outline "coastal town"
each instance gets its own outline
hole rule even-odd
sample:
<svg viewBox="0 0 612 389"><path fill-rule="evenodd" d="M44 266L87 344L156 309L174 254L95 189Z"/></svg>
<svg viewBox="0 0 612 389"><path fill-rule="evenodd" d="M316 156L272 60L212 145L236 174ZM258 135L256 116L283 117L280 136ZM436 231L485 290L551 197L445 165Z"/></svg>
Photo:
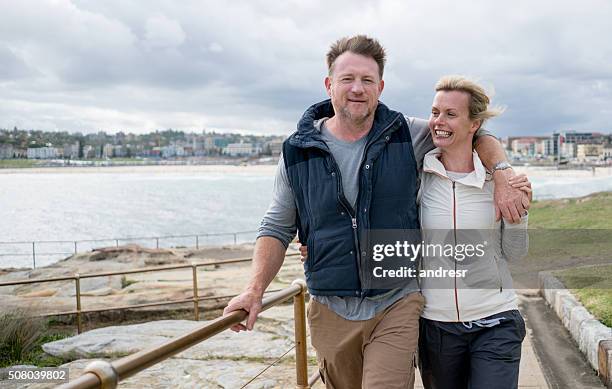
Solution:
<svg viewBox="0 0 612 389"><path fill-rule="evenodd" d="M191 164L208 163L274 162L281 152L282 143L286 136L231 133L221 133L204 130L200 133L191 133L169 129L142 134L125 133L121 131L111 134L102 131L94 134L25 130L14 128L12 130L0 129L0 160L26 160L35 161L36 165L85 165L145 163L162 163L166 161ZM519 164L585 166L608 166L612 164L612 133L577 131L557 131L545 136L524 136L503 138L502 142L513 162Z"/></svg>

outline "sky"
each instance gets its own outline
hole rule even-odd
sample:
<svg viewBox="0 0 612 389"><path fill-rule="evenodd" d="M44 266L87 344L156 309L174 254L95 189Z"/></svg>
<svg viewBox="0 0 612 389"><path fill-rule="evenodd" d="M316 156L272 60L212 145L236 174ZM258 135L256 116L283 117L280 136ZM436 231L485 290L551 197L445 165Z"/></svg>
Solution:
<svg viewBox="0 0 612 389"><path fill-rule="evenodd" d="M499 136L542 135L568 130L612 132L612 2L606 0L564 1L457 1L451 0L399 1L239 0L227 2L200 0L103 0L0 0L0 127L90 133L99 131L144 133L169 128L191 132L204 130L289 135L307 106L327 98L323 82L326 73L325 54L331 43L343 36L365 34L377 38L388 51L381 102L410 116L428 118L436 80L444 74L463 74L476 79L494 93L493 102L507 110L486 126Z"/></svg>

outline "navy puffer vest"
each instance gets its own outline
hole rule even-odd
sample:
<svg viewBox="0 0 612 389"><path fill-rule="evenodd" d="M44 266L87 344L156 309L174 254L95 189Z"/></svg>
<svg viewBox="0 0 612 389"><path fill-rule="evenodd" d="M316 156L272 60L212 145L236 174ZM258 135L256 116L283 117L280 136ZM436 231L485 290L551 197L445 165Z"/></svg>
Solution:
<svg viewBox="0 0 612 389"><path fill-rule="evenodd" d="M337 165L320 133L314 126L314 120L335 115L330 100L310 106L298 124L298 130L283 143L283 157L297 206L297 223L300 241L308 245L308 258L304 265L308 288L311 295L366 296L381 294L383 290L371 288L366 273L370 267L371 257L367 250L370 229L419 229L419 223L416 199L417 193L417 171L408 124L401 113L390 110L382 103L378 104L372 129L369 134L360 168L358 197L355 210L343 196L341 176Z"/></svg>

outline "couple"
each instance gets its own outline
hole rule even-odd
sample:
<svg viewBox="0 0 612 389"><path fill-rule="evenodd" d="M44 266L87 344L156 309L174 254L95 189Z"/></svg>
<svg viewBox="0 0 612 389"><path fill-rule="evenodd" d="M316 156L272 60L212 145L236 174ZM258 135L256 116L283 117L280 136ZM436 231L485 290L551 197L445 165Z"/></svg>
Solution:
<svg viewBox="0 0 612 389"><path fill-rule="evenodd" d="M367 273L372 257L367 245L369 230L420 229L420 217L434 228L441 222L446 229L453 228L453 213L444 215L453 199L443 198L451 187L465 194L466 203L483 210L464 215L471 228L500 228L493 210L510 222L523 223L528 201L520 188L529 191L524 179L515 177L505 159L505 153L497 140L479 126L486 117L468 115L468 94L461 89L442 88L437 92L429 130L426 121L406 118L378 101L384 87L385 51L376 40L361 35L335 41L327 54L328 75L325 79L326 90L331 99L311 106L298 124L298 131L285 141L275 180L273 200L262 222L254 250L251 279L244 292L230 301L224 312L245 309L249 314L247 322L233 327L234 331L251 330L260 311L263 293L281 267L288 244L298 231L300 241L307 245L309 253L304 265L306 280L311 298L308 313L312 345L316 350L322 378L328 388L412 388L414 383L414 363L419 335L419 319L423 315L421 354L433 342L421 368L432 378L430 387L445 388L464 387L468 379L473 388L484 387L473 380L479 376L471 370L470 347L479 336L477 329L519 328L523 321L509 301L503 317L457 317L446 322L439 317L426 315L428 307L415 277L400 287L389 290L369 288ZM498 349L488 341L484 345L492 347L479 357L499 362L500 358L513 368L492 387L516 387L518 365L515 356L495 355ZM437 187L433 192L425 188L419 196L419 171ZM443 349L449 335L454 338L453 357ZM483 164L491 173L491 182L476 184L483 176ZM433 211L431 219L419 214L419 197L423 213L429 206ZM445 374L454 376L450 386L437 379ZM473 329L456 331L461 321ZM458 174L453 182L444 172L448 170ZM477 153L472 154L472 135ZM500 373L490 368L482 373Z"/></svg>

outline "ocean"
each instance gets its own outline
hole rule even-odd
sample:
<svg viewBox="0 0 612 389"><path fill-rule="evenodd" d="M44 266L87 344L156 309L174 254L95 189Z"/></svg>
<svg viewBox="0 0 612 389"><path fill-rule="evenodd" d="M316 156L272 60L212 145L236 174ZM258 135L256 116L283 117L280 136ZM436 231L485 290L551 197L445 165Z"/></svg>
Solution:
<svg viewBox="0 0 612 389"><path fill-rule="evenodd" d="M22 172L13 170L8 173L0 171L0 263L0 267L29 267L33 266L32 249L33 241L37 267L47 265L67 256L72 251L77 240L77 251L83 251L98 247L129 243L138 243L150 247L195 246L197 233L199 245L252 241L260 221L270 202L274 181L275 166L235 167L207 167L177 166L173 167L50 169ZM594 175L587 171L550 171L534 168L521 168L528 173L533 184L536 199L575 197L601 191L612 191L612 174L608 168L601 174ZM204 236L208 234L243 232L236 235ZM182 236L187 237L154 239L155 237ZM48 241L66 241L61 243L53 243ZM88 240L100 240L95 242L82 242Z"/></svg>

